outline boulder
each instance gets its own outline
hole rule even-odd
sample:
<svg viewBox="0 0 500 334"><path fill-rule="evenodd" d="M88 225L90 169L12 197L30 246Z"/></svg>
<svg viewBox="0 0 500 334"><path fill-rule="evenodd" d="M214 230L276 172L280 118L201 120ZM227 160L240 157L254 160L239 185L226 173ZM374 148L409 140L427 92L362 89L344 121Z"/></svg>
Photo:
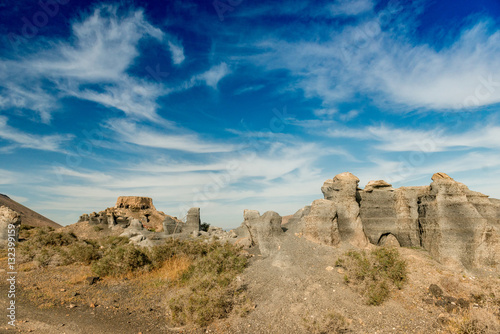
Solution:
<svg viewBox="0 0 500 334"><path fill-rule="evenodd" d="M128 228L128 229L139 230L139 231L144 229L144 227L142 223L139 219L132 219Z"/></svg>
<svg viewBox="0 0 500 334"><path fill-rule="evenodd" d="M250 246L257 246L264 257L270 256L279 250L280 241L279 238L283 233L281 226L281 216L275 212L271 211L268 211L261 216L257 210L244 210L244 221L242 225L246 227L249 235L248 239ZM244 243L243 239L241 242Z"/></svg>
<svg viewBox="0 0 500 334"><path fill-rule="evenodd" d="M183 224L177 220L175 220L170 216L167 215L164 220L163 223L163 231L167 234L181 233L182 226Z"/></svg>
<svg viewBox="0 0 500 334"><path fill-rule="evenodd" d="M9 237L14 237L15 241L17 242L19 238L19 230L21 222L21 218L20 214L16 212L5 206L0 206L0 246L5 246L8 242Z"/></svg>
<svg viewBox="0 0 500 334"><path fill-rule="evenodd" d="M310 206L306 206L300 209L293 215L288 220L287 224L291 226L303 221L303 218L309 214L311 210L311 206L309 205Z"/></svg>
<svg viewBox="0 0 500 334"><path fill-rule="evenodd" d="M392 234L388 233L390 234L386 234L381 237L378 244L379 246L390 247L400 247L400 244L396 237Z"/></svg>

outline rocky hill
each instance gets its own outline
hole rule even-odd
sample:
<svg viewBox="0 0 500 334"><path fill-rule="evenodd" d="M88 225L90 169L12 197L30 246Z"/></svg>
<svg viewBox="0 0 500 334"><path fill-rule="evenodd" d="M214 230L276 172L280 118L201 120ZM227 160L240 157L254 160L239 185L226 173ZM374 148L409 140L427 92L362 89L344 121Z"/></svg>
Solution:
<svg viewBox="0 0 500 334"><path fill-rule="evenodd" d="M132 196L119 196L115 205L99 212L95 212L88 214L84 214L79 218L79 222L87 222L92 225L108 225L109 227L120 226L124 228L128 227L133 220L138 220L144 228L158 232L163 231L165 220L174 224L174 225L183 223L175 217L168 215L161 211L156 210L152 199L148 197Z"/></svg>
<svg viewBox="0 0 500 334"><path fill-rule="evenodd" d="M61 227L61 225L24 206L18 203L10 198L6 195L0 194L0 207L4 206L20 214L21 220L21 224L31 226L38 227L47 226L55 228Z"/></svg>

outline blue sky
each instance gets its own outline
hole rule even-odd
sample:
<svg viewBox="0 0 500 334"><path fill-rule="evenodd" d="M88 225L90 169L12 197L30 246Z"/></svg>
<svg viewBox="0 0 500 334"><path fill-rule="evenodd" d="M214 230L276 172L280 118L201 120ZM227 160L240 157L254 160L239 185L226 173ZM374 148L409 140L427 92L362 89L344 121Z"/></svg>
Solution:
<svg viewBox="0 0 500 334"><path fill-rule="evenodd" d="M129 1L113 2L69 0L27 1L6 0L0 6L0 192L64 225L76 222L80 214L112 207L119 195L151 196L157 209L181 218L188 207L201 206L203 221L227 228L240 225L243 209L272 210L286 216L321 196L322 181L347 170L361 178L361 187L371 180L383 179L396 186L429 184L433 172L446 172L470 188L500 198L500 121L498 115L500 96L500 5L498 1L391 1L359 0L270 2L241 0L199 1Z"/></svg>

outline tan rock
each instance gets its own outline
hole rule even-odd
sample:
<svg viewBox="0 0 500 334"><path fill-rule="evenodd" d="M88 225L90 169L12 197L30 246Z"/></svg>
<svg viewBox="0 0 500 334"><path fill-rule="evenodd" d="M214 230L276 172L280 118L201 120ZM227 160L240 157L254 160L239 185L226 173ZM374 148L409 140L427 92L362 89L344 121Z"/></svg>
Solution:
<svg viewBox="0 0 500 334"><path fill-rule="evenodd" d="M431 177L432 181L443 180L453 180L453 178L452 178L448 175L445 173L440 172L436 173Z"/></svg>
<svg viewBox="0 0 500 334"><path fill-rule="evenodd" d="M147 197L133 196L120 196L117 200L115 207L116 208L123 208L133 210L141 210L152 209L156 210L153 204L152 198Z"/></svg>
<svg viewBox="0 0 500 334"><path fill-rule="evenodd" d="M365 186L364 191L367 192L373 191L374 189L381 190L394 190L394 188L392 188L392 185L383 180L379 180L375 181L369 181L367 185Z"/></svg>

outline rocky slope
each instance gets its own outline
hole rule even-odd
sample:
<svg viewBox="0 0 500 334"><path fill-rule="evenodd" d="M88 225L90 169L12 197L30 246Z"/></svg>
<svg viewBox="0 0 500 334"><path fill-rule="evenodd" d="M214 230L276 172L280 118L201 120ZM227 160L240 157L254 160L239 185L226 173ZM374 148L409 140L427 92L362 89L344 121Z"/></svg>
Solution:
<svg viewBox="0 0 500 334"><path fill-rule="evenodd" d="M0 194L0 206L4 206L20 214L20 217L23 225L35 226L36 227L47 226L55 228L61 227L61 225L20 204L10 198L6 195Z"/></svg>

